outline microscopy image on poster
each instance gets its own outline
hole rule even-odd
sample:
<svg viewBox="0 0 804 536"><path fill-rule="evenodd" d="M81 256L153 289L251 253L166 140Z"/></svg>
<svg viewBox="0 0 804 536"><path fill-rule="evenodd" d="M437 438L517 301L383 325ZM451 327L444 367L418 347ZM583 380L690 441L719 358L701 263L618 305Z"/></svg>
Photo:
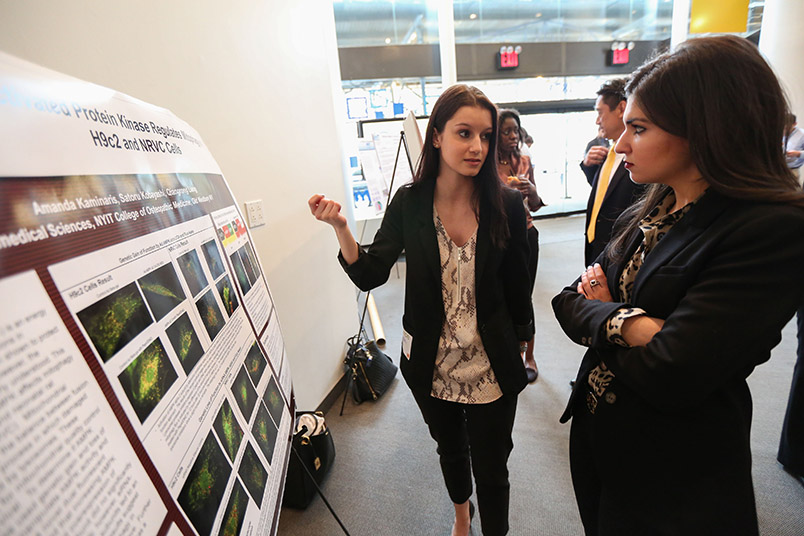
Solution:
<svg viewBox="0 0 804 536"><path fill-rule="evenodd" d="M261 506L267 479L267 471L258 457L250 442L248 442L240 466L238 473L240 477L243 481L249 493L258 506Z"/></svg>
<svg viewBox="0 0 804 536"><path fill-rule="evenodd" d="M248 255L247 255L245 245L238 250L239 256L243 265L250 284L253 287L257 280L257 274L254 269Z"/></svg>
<svg viewBox="0 0 804 536"><path fill-rule="evenodd" d="M170 387L176 380L178 376L169 359L161 341L157 338L125 368L118 378L131 404L141 423L145 421L152 411L164 397Z"/></svg>
<svg viewBox="0 0 804 536"><path fill-rule="evenodd" d="M244 247L248 258L250 262L255 275L255 279L260 276L259 264L257 260L256 256L250 243L247 242Z"/></svg>
<svg viewBox="0 0 804 536"><path fill-rule="evenodd" d="M135 283L131 283L76 313L78 317L103 361L106 362L128 343L148 326L154 322Z"/></svg>
<svg viewBox="0 0 804 536"><path fill-rule="evenodd" d="M245 360L244 364L255 386L258 386L262 375L267 365L267 361L263 355L257 342L255 341L250 348Z"/></svg>
<svg viewBox="0 0 804 536"><path fill-rule="evenodd" d="M178 501L190 521L200 535L205 536L210 534L231 473L231 468L211 431L207 436L202 448L191 469L187 479L178 497Z"/></svg>
<svg viewBox="0 0 804 536"><path fill-rule="evenodd" d="M240 367L239 371L231 389L235 399L244 417L246 422L250 421L250 418L257 400L256 392L249 379L246 371L244 367Z"/></svg>
<svg viewBox="0 0 804 536"><path fill-rule="evenodd" d="M188 314L185 312L175 321L166 330L168 338L179 359L181 365L187 376L192 370L204 354L204 350Z"/></svg>
<svg viewBox="0 0 804 536"><path fill-rule="evenodd" d="M201 248L213 279L216 279L225 272L225 268L219 252L217 244L215 240L211 240L202 244Z"/></svg>
<svg viewBox="0 0 804 536"><path fill-rule="evenodd" d="M172 264L168 263L137 280L156 320L159 321L168 313L185 300L185 296L178 278Z"/></svg>
<svg viewBox="0 0 804 536"><path fill-rule="evenodd" d="M248 502L248 496L240 483L239 479L235 478L233 488L229 499L218 536L238 536L242 528L246 509Z"/></svg>
<svg viewBox="0 0 804 536"><path fill-rule="evenodd" d="M284 403L275 379L272 375L263 395L263 400L278 427L280 423L284 407Z"/></svg>
<svg viewBox="0 0 804 536"><path fill-rule="evenodd" d="M244 296L248 293L252 286L252 285L247 275L240 255L238 251L236 251L230 255L230 259L240 286L241 292Z"/></svg>
<svg viewBox="0 0 804 536"><path fill-rule="evenodd" d="M213 292L210 288L196 303L197 308L211 341L214 339L224 326L224 319L213 294Z"/></svg>
<svg viewBox="0 0 804 536"><path fill-rule="evenodd" d="M217 289L225 310L228 316L231 317L234 312L237 308L239 304L236 294L233 289L230 282L229 276L227 275L220 280L216 285Z"/></svg>
<svg viewBox="0 0 804 536"><path fill-rule="evenodd" d="M225 397L223 403L214 422L214 429L230 460L234 462L238 450L242 441L244 433L234 414L231 406Z"/></svg>
<svg viewBox="0 0 804 536"><path fill-rule="evenodd" d="M203 272L197 252L192 250L179 257L177 261L192 296L194 297L207 286L207 279Z"/></svg>
<svg viewBox="0 0 804 536"><path fill-rule="evenodd" d="M257 443L269 464L272 464L273 455L278 433L278 429L269 415L268 412L263 404L259 404L256 418L252 429L252 433Z"/></svg>

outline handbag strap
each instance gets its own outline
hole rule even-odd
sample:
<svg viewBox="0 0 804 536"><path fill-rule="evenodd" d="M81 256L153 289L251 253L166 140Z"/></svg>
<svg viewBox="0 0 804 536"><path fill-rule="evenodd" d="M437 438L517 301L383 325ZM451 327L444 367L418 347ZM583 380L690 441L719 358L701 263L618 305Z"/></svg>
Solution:
<svg viewBox="0 0 804 536"><path fill-rule="evenodd" d="M350 536L350 534L334 510L318 485L315 479L305 464L302 458L293 444L291 442L291 446L293 453L297 458L302 468L309 477L315 488L332 515L338 523L346 536Z"/></svg>

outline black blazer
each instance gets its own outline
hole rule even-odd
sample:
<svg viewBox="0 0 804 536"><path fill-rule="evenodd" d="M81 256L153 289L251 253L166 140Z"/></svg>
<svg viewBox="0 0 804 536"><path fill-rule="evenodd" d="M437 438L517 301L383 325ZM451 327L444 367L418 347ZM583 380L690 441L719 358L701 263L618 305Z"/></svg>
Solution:
<svg viewBox="0 0 804 536"><path fill-rule="evenodd" d="M387 281L391 268L404 248L406 254L406 285L403 327L412 337L411 358L401 357L401 371L412 391L426 395L431 392L438 343L445 317L441 286L440 258L433 216L434 181L401 187L388 206L380 228L368 250L360 249L359 259L348 266L339 253L339 259L349 277L361 290L371 290ZM475 279L478 329L492 368L504 394L516 394L526 386L527 378L519 350L519 341L528 341L534 334L533 315L527 266L529 250L526 235L526 222L521 193L505 187L503 197L511 237L505 250L495 248L491 243L488 218L489 208L481 203L475 263Z"/></svg>
<svg viewBox="0 0 804 536"><path fill-rule="evenodd" d="M630 305L643 308L648 315L666 320L662 330L644 347L624 348L605 341L605 322L621 304L618 283L623 266L601 259L615 304L586 299L575 291L577 280L553 299L552 304L561 327L573 341L589 348L582 361L571 398L561 421L565 423L586 395L588 373L602 360L616 376L593 415L592 439L601 478L618 499L607 505L606 520L624 519L634 528L629 534L677 534L738 535L758 533L751 475L750 433L752 400L745 379L757 365L769 359L771 350L781 340L781 330L804 299L801 271L804 264L804 210L783 205L771 205L732 200L710 191L673 227L646 258L636 277ZM629 259L643 238L638 228L631 237L625 258Z"/></svg>
<svg viewBox="0 0 804 536"><path fill-rule="evenodd" d="M614 170L596 220L595 233L595 240L589 244L586 231L588 229L600 173L602 165L592 166L585 166L581 162L581 167L587 177L592 177L590 183L592 187L589 196L586 212L586 224L584 230L585 242L585 262L587 266L591 265L603 251L610 240L614 223L621 213L635 201L644 190L644 186L636 184L630 180L630 176L624 165L624 161L621 161L618 167Z"/></svg>

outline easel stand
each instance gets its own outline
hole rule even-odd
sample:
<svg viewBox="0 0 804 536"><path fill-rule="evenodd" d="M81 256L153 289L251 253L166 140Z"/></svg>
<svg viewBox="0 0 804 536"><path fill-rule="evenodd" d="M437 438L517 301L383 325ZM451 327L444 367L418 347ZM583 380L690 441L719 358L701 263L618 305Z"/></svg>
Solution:
<svg viewBox="0 0 804 536"><path fill-rule="evenodd" d="M415 175L409 149L404 131L400 131L400 136L394 163L391 180L389 186L388 196L386 200L386 211L391 199L400 153L404 146L406 158L413 177ZM364 322L368 305L368 298L371 292L370 290L366 292L365 302L360 320L359 331L355 336L349 338L347 342L350 347L354 344L359 345L363 342L368 342L368 338L365 331ZM344 394L339 415L342 416L345 404L350 388L355 380L354 373L350 371L347 374L347 382L344 390ZM358 299L360 294L358 291Z"/></svg>

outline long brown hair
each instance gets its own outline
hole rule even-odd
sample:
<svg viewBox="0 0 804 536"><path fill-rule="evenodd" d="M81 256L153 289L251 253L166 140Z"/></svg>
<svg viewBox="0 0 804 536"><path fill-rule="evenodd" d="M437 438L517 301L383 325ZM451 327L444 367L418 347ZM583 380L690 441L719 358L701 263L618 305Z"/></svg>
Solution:
<svg viewBox="0 0 804 536"><path fill-rule="evenodd" d="M668 133L686 139L689 143L691 158L712 190L726 197L759 202L784 203L804 207L804 196L793 173L787 166L783 149L786 117L789 109L786 97L775 74L754 45L745 39L734 36L719 36L687 40L674 51L662 54L645 63L633 73L626 87L628 98L636 101L652 123ZM613 261L621 261L628 238L639 223L669 190L667 185L652 184L638 201L624 212L607 249L607 256Z"/></svg>
<svg viewBox="0 0 804 536"><path fill-rule="evenodd" d="M510 235L502 197L502 185L497 175L496 152L498 131L497 108L480 90L474 87L460 84L451 86L442 93L433 108L428 124L420 160L413 181L414 186L435 181L439 174L440 152L434 147L433 140L435 133L443 132L446 124L461 107L469 106L487 109L491 113L492 127L487 156L477 175L473 178L474 190L472 201L475 214L479 216L479 207L485 203L489 208L489 217L491 237L494 246L503 249Z"/></svg>

